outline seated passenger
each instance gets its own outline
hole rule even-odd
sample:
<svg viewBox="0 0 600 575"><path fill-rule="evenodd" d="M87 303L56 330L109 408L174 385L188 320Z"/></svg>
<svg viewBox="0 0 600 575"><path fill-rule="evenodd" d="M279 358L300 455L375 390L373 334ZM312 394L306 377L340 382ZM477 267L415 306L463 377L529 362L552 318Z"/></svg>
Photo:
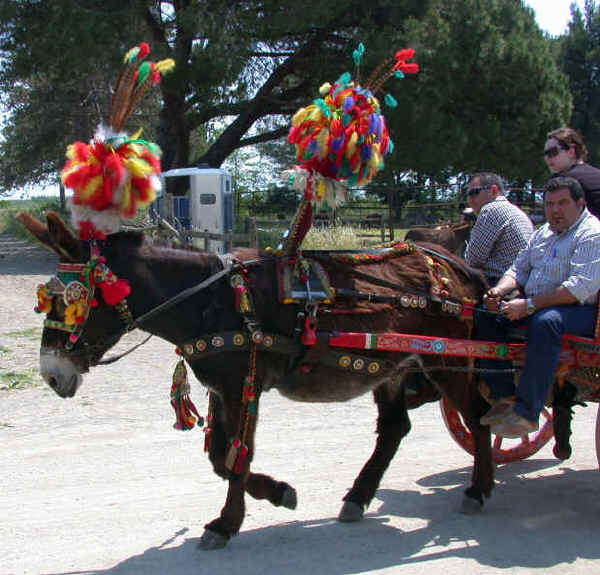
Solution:
<svg viewBox="0 0 600 575"><path fill-rule="evenodd" d="M505 196L502 179L494 173L480 173L472 176L467 188L467 200L473 211L478 215L471 232L465 255L465 261L471 266L482 270L490 286L494 285L502 276L515 259L520 250L526 246L533 231L533 224L527 215L518 207L509 202Z"/></svg>
<svg viewBox="0 0 600 575"><path fill-rule="evenodd" d="M539 416L555 376L561 348L561 338L564 333L593 337L596 315L597 292L600 288L600 221L586 209L583 190L576 180L566 177L555 177L547 183L544 194L544 207L547 223L534 232L527 247L520 252L515 261L498 283L485 294L484 301L489 311L499 311L500 315L485 313L478 314L478 340L506 341L508 327L527 325L527 353L514 400L515 388L511 373L489 373L483 375L491 391L491 397L498 400L481 419L481 423L491 425L493 433L507 437L518 437L537 429ZM494 371L511 364L496 360L481 360L481 366ZM524 297L502 302L502 297L516 288L523 289Z"/></svg>
<svg viewBox="0 0 600 575"><path fill-rule="evenodd" d="M588 152L582 134L571 128L560 128L549 133L544 148L544 157L547 165L554 177L562 176L572 177L579 182L584 192L587 209L597 217L600 217L600 169L586 163L588 158Z"/></svg>

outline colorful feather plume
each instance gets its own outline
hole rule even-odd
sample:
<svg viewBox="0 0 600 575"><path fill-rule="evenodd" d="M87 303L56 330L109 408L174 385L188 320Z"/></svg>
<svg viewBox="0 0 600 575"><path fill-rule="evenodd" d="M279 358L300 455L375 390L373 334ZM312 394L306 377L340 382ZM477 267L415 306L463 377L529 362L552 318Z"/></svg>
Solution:
<svg viewBox="0 0 600 575"><path fill-rule="evenodd" d="M162 75L173 69L174 61L169 59L154 63L143 61L151 50L148 44L142 43L126 53L113 97L109 122L110 127L100 126L90 144L76 142L68 146L66 163L61 173L62 183L72 190L71 211L74 225L88 239L101 237L119 230L121 217L130 218L134 216L137 208L147 205L153 201L160 186L158 175L161 171L160 160L161 151L157 145L139 138L140 132L130 138L121 130L142 95L150 86L159 82Z"/></svg>
<svg viewBox="0 0 600 575"><path fill-rule="evenodd" d="M380 91L387 79L393 76L399 78L419 72L419 65L410 61L416 53L413 49L401 50L378 66L364 85L360 86L359 67L365 48L361 43L352 55L356 70L356 81L346 72L332 85L326 82L319 90L321 96L308 106L298 110L293 117L288 140L296 146L296 158L299 164L284 173L293 188L303 193L303 199L282 242L278 247L287 254L294 254L301 244L312 223L313 209L334 208L343 203L347 194L346 186L367 185L384 168L384 156L392 152L393 146L376 94ZM391 94L385 94L384 101L389 107L397 107L397 102Z"/></svg>
<svg viewBox="0 0 600 575"><path fill-rule="evenodd" d="M333 85L326 83L320 89L321 96L309 106L299 109L293 117L288 140L296 146L296 158L300 164L294 170L294 186L299 189L308 182L314 184L304 188L307 197L317 207L325 202L335 207L344 197L343 189L334 183L343 183L350 186L364 185L370 182L384 166L384 156L392 152L393 146L379 102L375 95L390 76L400 77L418 72L418 64L407 61L414 57L415 51L411 49L399 50L392 59L387 60L377 68L363 87L353 81L349 73L343 74ZM365 47L361 44L353 53L353 59L358 68ZM398 102L388 93L383 101L394 108ZM303 171L308 172L299 178Z"/></svg>

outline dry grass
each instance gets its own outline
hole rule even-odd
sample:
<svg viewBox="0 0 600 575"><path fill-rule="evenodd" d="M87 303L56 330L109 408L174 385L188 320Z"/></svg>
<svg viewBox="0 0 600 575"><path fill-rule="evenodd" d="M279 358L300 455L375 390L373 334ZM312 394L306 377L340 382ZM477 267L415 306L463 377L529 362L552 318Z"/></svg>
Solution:
<svg viewBox="0 0 600 575"><path fill-rule="evenodd" d="M357 235L357 230L349 226L335 226L337 227L311 228L300 247L307 250L336 249L356 249L364 247L364 240Z"/></svg>

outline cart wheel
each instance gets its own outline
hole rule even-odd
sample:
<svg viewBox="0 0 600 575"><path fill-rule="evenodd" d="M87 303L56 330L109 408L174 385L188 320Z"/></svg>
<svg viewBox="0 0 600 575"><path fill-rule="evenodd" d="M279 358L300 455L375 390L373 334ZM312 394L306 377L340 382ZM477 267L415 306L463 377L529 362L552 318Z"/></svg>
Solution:
<svg viewBox="0 0 600 575"><path fill-rule="evenodd" d="M595 436L595 441L597 460L600 468L600 405L599 405L596 419Z"/></svg>
<svg viewBox="0 0 600 575"><path fill-rule="evenodd" d="M525 459L537 452L553 437L552 413L544 408L541 415L546 419L541 428L533 434L525 435L519 439L509 439L493 434L492 455L495 463L505 463ZM446 398L441 398L440 407L445 424L454 440L469 454L474 455L474 441L471 433L465 424L459 412L451 406ZM600 466L600 410L596 424L596 446L598 461Z"/></svg>

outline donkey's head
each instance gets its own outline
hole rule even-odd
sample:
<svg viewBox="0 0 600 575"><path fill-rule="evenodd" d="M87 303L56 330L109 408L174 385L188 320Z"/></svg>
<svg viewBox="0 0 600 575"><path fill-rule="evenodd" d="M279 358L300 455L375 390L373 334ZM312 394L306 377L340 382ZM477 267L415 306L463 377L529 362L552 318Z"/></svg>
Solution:
<svg viewBox="0 0 600 575"><path fill-rule="evenodd" d="M59 262L56 274L49 282L38 287L38 311L46 313L40 351L40 373L45 380L60 397L73 397L82 381L82 374L88 371L89 367L98 363L103 354L115 343L126 330L123 320L123 309L109 299L98 286L112 274L95 252L89 242L82 242L68 229L58 214L48 211L46 224L21 211L17 217L40 242L59 256Z"/></svg>

